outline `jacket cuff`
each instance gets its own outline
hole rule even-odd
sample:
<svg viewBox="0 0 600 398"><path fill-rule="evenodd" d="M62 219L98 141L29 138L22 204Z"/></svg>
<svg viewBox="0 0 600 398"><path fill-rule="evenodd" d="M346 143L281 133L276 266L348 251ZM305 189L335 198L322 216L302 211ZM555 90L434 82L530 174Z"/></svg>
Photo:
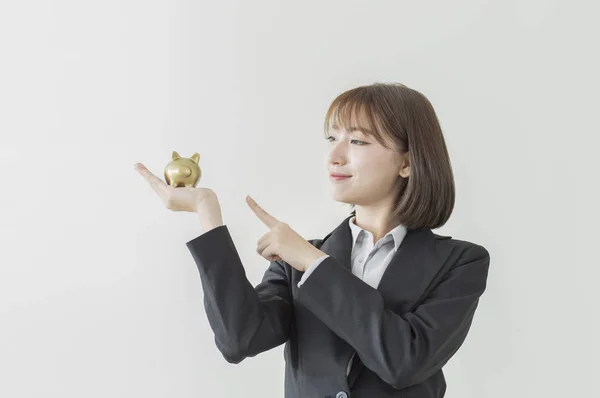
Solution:
<svg viewBox="0 0 600 398"><path fill-rule="evenodd" d="M317 266L329 256L327 253L316 260L307 268L302 276L301 280L297 283L298 288L301 286L317 267Z"/></svg>
<svg viewBox="0 0 600 398"><path fill-rule="evenodd" d="M352 274L350 270L346 269L334 257L327 257L312 271L311 277L306 279L301 289L298 290L298 301L315 314L331 328L330 322L335 318L335 322L342 320L348 324L335 326L344 327L359 324L360 319L355 319L357 313L352 308L351 301L360 300L373 295L373 288ZM363 308L368 303L362 302Z"/></svg>

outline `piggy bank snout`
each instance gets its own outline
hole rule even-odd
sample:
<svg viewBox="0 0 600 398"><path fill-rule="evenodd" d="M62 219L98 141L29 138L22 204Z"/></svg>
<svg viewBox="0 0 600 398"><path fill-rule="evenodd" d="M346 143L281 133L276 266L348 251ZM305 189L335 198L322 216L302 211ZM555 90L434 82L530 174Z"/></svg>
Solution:
<svg viewBox="0 0 600 398"><path fill-rule="evenodd" d="M191 175L192 174L192 170L189 167L185 166L179 166L176 171L176 173L183 177L186 177Z"/></svg>

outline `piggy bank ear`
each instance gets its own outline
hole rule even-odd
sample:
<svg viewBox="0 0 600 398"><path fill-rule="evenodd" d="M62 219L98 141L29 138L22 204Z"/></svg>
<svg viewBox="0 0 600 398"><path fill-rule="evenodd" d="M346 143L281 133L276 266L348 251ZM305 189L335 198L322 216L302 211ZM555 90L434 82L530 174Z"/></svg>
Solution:
<svg viewBox="0 0 600 398"><path fill-rule="evenodd" d="M199 161L200 156L199 153L195 153L191 158L195 163L198 163Z"/></svg>
<svg viewBox="0 0 600 398"><path fill-rule="evenodd" d="M175 151L173 151L172 154L172 159L175 160L181 158L181 156Z"/></svg>

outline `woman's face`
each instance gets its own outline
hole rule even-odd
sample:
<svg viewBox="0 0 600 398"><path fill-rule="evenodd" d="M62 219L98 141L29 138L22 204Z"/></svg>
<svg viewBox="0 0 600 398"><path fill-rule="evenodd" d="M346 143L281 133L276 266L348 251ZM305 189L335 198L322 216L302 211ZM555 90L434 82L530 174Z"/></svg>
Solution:
<svg viewBox="0 0 600 398"><path fill-rule="evenodd" d="M408 154L403 155L380 144L375 138L370 136L359 129L349 129L350 131L335 128L330 131L327 139L330 147L326 159L326 163L333 200L359 206L366 206L392 204L394 200L401 177L407 177L411 168L406 164L408 160ZM347 178L339 179L332 178L331 173L338 173L351 175Z"/></svg>

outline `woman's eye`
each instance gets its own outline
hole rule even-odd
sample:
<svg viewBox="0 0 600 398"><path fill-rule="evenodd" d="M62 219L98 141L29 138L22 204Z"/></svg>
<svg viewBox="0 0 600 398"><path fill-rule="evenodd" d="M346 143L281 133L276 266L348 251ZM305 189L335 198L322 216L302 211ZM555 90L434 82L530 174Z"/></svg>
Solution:
<svg viewBox="0 0 600 398"><path fill-rule="evenodd" d="M354 140L356 139L350 141L352 142L350 143L354 142L361 143L358 145L362 146L363 145L367 145L368 143L358 140ZM332 136L327 136L325 139L330 142L335 138Z"/></svg>

